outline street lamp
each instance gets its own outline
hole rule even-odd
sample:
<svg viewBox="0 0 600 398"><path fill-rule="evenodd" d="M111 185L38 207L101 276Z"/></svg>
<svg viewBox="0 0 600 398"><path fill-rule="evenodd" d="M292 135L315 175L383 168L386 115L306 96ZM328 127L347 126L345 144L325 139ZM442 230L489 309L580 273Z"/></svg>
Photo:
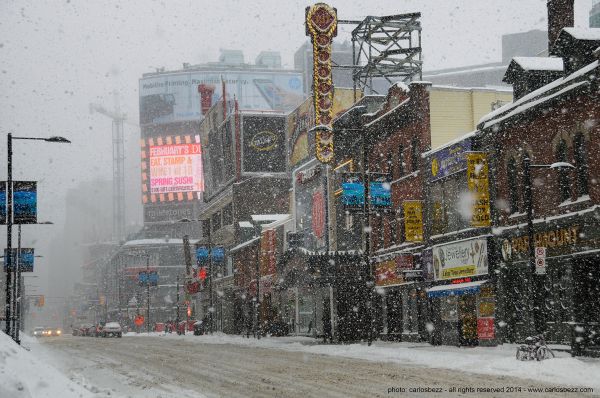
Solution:
<svg viewBox="0 0 600 398"><path fill-rule="evenodd" d="M46 138L36 137L13 137L10 131L7 135L7 172L8 176L7 181L7 243L6 247L7 251L6 265L10 263L11 267L7 267L6 274L6 295L5 312L6 326L5 330L6 334L12 337L19 344L18 338L15 338L11 332L11 290L12 264L11 260L12 242L13 205L12 152L12 139L25 140L33 140L44 141L54 143L71 143L68 139L58 136L54 136Z"/></svg>
<svg viewBox="0 0 600 398"><path fill-rule="evenodd" d="M537 293L535 277L536 273L534 238L533 211L533 198L532 191L531 168L550 169L575 169L573 165L567 162L557 162L550 164L531 164L531 159L527 155L523 161L524 171L525 193L525 202L527 222L528 238L528 256L530 276L530 280L529 287L531 300L533 305L532 318L530 322L530 329L536 333L541 333L541 325L538 324L540 306L536 299Z"/></svg>

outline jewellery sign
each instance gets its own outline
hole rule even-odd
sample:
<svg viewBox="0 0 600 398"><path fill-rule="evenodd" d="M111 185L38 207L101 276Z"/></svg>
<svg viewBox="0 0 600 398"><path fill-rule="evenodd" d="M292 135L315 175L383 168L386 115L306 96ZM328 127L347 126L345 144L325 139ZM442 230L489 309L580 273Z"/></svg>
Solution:
<svg viewBox="0 0 600 398"><path fill-rule="evenodd" d="M333 102L333 89L331 59L332 38L337 35L337 13L335 9L324 3L318 3L306 9L306 34L311 36L313 47L313 97L315 110L316 134L316 158L323 163L329 163L334 159L333 147L333 133L331 129Z"/></svg>
<svg viewBox="0 0 600 398"><path fill-rule="evenodd" d="M472 204L471 225L474 227L486 227L491 226L489 189L487 153L479 152L471 152L467 154L467 175L468 189L472 196Z"/></svg>
<svg viewBox="0 0 600 398"><path fill-rule="evenodd" d="M435 246L433 248L433 264L434 276L436 280L442 280L488 274L487 239L471 239L450 244Z"/></svg>
<svg viewBox="0 0 600 398"><path fill-rule="evenodd" d="M423 242L423 226L422 205L422 201L404 201L403 204L405 231L405 240L408 242Z"/></svg>

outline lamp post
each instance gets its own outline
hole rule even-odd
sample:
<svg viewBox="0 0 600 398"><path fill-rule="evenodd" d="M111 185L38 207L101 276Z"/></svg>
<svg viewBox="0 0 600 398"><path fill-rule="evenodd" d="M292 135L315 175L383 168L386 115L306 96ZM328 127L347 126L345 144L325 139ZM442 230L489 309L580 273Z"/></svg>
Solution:
<svg viewBox="0 0 600 398"><path fill-rule="evenodd" d="M255 335L257 339L260 339L260 291L260 250L261 248L260 239L257 242L256 259L255 263L256 281L256 302L254 306L256 314L255 327ZM260 238L260 225L256 224L254 226L255 238Z"/></svg>
<svg viewBox="0 0 600 398"><path fill-rule="evenodd" d="M5 333L10 336L16 341L15 336L13 336L11 329L11 309L12 265L11 259L12 243L13 206L12 154L12 139L25 140L34 140L58 143L70 143L70 141L63 137L55 136L46 138L34 137L13 137L10 131L7 135L7 218L6 222L7 226L7 245L6 243L7 254L5 260L6 264L11 266L6 268L6 293L5 314L6 324Z"/></svg>
<svg viewBox="0 0 600 398"><path fill-rule="evenodd" d="M532 164L529 156L526 156L523 162L524 169L525 197L525 202L527 222L528 242L528 257L530 278L529 285L529 297L531 298L533 306L532 316L530 322L530 330L538 335L542 330L541 326L538 322L540 317L539 314L540 307L537 299L536 278L535 250L533 214L533 199L531 173L531 168L552 169L572 169L576 168L572 164L565 162L557 162L550 164Z"/></svg>

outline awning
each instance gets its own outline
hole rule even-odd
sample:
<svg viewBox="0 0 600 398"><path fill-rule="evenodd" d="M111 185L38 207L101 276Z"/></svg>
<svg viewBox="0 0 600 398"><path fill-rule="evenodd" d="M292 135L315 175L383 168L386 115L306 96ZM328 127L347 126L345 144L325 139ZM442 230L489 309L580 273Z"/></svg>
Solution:
<svg viewBox="0 0 600 398"><path fill-rule="evenodd" d="M457 284L452 284L436 286L432 287L427 290L428 297L442 297L454 295L472 294L480 292L480 286L488 281L486 280L479 281Z"/></svg>

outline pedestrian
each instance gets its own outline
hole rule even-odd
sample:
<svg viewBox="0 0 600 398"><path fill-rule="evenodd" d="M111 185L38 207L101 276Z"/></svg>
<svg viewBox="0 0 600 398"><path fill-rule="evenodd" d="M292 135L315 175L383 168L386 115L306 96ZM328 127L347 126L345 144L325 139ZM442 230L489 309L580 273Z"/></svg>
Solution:
<svg viewBox="0 0 600 398"><path fill-rule="evenodd" d="M310 336L313 326L313 322L312 319L309 323L308 328L308 333Z"/></svg>

